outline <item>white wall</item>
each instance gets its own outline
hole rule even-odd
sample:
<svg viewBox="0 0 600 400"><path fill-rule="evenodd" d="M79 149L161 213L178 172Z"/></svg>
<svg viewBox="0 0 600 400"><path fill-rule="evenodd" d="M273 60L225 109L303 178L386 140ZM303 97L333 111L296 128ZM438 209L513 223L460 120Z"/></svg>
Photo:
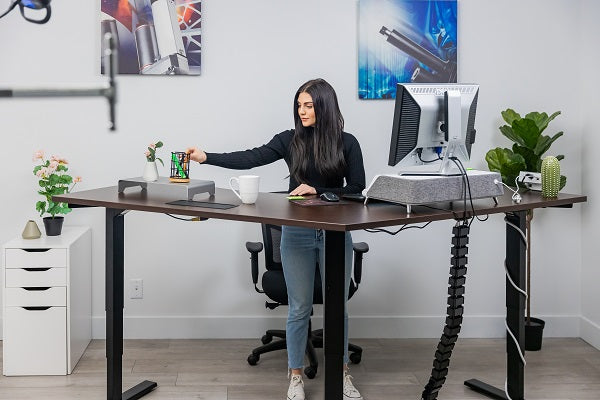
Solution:
<svg viewBox="0 0 600 400"><path fill-rule="evenodd" d="M0 226L0 243L20 234L28 218L35 218L36 182L32 174L31 152L39 148L68 157L73 173L85 177L78 190L117 184L117 179L140 175L144 164L143 152L147 144L160 138L167 145L162 154L196 144L210 151L226 151L261 145L275 134L292 126L292 96L299 85L310 78L323 77L336 88L348 131L354 133L362 145L368 182L376 173L389 172L387 154L394 102L357 100L357 2L344 0L289 2L277 1L205 0L203 7L203 63L200 77L119 77L118 133L105 130L108 112L101 99L2 101L0 109L1 155L6 167L1 169L3 222ZM595 47L594 37L581 35L580 9L567 0L522 1L460 0L459 80L481 84L477 124L477 140L472 152L472 167L486 169L484 155L490 147L510 145L497 129L501 124L500 111L510 106L520 112L562 110L548 132L566 131L552 149L566 155L561 167L569 179L565 192L581 193L581 93L571 80L584 47ZM253 292L244 241L261 239L258 225L215 220L199 223L178 222L166 216L131 212L126 217L126 279L144 278L144 300L125 300L125 337L256 337L267 327L282 325L285 310L265 311L264 298ZM452 222L446 221L395 236L355 232L355 240L368 241L372 249L366 257L361 293L351 301L351 337L438 337L443 321ZM98 82L98 2L65 0L53 4L52 22L40 27L23 22L15 12L0 22L1 86L69 82ZM571 210L553 209L536 211L533 229L533 314L547 320L547 336L579 336L581 313L581 206ZM495 337L504 336L504 223L497 214L484 223L476 221L472 227L464 336ZM67 223L92 225L94 235L93 276L94 337L104 337L104 228L102 210L79 209L67 216ZM287 171L283 162L256 169L264 191L285 189ZM213 179L222 188L235 172L209 166L195 166L192 171L194 178ZM585 207L591 214L593 202Z"/></svg>
<svg viewBox="0 0 600 400"><path fill-rule="evenodd" d="M600 229L596 222L600 220L600 210L597 200L600 190L598 183L595 148L599 123L598 118L598 109L600 105L598 98L598 89L600 85L600 79L598 72L599 55L592 45L595 36L596 17L600 12L600 3L592 0L587 0L582 4L581 35L582 50L581 61L576 64L581 67L579 78L579 83L581 90L581 99L582 139L591 146L582 146L582 191L588 195L588 201L582 208L582 240L581 244L582 258L582 314L581 337L596 347L600 349L600 292L598 288L600 281L600 270L598 266L598 256L595 250Z"/></svg>

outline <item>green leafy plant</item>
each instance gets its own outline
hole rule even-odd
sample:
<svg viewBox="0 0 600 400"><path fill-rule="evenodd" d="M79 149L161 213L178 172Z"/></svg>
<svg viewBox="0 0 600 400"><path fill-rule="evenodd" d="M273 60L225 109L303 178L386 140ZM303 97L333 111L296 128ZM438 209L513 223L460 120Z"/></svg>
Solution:
<svg viewBox="0 0 600 400"><path fill-rule="evenodd" d="M541 172L542 157L550 147L554 141L563 135L562 131L551 136L547 136L542 134L550 122L562 112L558 111L549 116L544 112L531 112L522 117L512 109L508 109L500 113L507 124L499 128L503 135L513 142L512 149L499 147L489 150L485 157L490 171L496 171L500 173L504 182L509 185L515 185L515 180L518 176L520 171ZM566 185L566 177L561 175L560 180L560 189ZM565 155L556 155L557 160L562 160Z"/></svg>
<svg viewBox="0 0 600 400"><path fill-rule="evenodd" d="M163 145L162 141L159 141L155 143L151 143L148 147L148 150L145 151L145 154L147 161L152 162L156 160L160 161L163 166L164 166L163 160L157 157L156 156L156 150L161 147L163 146Z"/></svg>
<svg viewBox="0 0 600 400"><path fill-rule="evenodd" d="M68 161L63 158L55 156L46 159L42 150L38 150L33 156L33 160L40 163L33 168L33 174L39 178L39 184L40 188L37 192L46 199L36 202L36 209L42 217L44 213L48 213L53 218L58 214L68 214L71 210L66 203L56 203L52 201L52 196L68 193L72 190L76 183L80 182L83 179L79 176L74 178L67 174L68 168Z"/></svg>
<svg viewBox="0 0 600 400"><path fill-rule="evenodd" d="M531 112L522 117L511 108L500 112L506 124L499 128L503 135L513 142L512 149L498 147L488 151L485 157L489 169L500 173L504 182L508 185L518 186L516 179L521 171L536 172L541 172L543 155L559 137L563 135L562 131L550 136L542 134L550 122L562 113L558 111L549 116L544 112ZM531 224L533 217L533 209L527 211L526 220L526 230L527 252L526 256L527 274L527 312L526 325L531 326ZM560 175L560 190L566 185L566 176ZM557 155L556 160L562 160L565 155Z"/></svg>

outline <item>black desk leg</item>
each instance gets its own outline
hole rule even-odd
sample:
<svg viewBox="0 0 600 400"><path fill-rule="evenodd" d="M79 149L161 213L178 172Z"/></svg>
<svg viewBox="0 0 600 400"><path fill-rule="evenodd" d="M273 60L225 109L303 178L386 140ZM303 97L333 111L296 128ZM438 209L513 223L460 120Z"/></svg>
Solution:
<svg viewBox="0 0 600 400"><path fill-rule="evenodd" d="M506 263L509 274L516 285L524 290L526 283L526 244L520 233L507 223L506 228ZM525 315L525 297L516 290L506 278L506 293L507 323L508 327L515 337L524 353L525 339L524 319ZM507 331L507 385L509 397L513 400L523 400L525 382L523 365L517 347L509 333ZM507 400L504 390L495 388L476 379L472 379L464 382L470 388L491 398ZM526 211L521 211L506 215L506 221L518 226L525 235L526 233Z"/></svg>
<svg viewBox="0 0 600 400"><path fill-rule="evenodd" d="M344 327L345 281L344 277L345 263L345 232L331 231L326 231L325 238L325 285L324 308L324 347L325 369L325 400L343 400L343 366L344 344Z"/></svg>
<svg viewBox="0 0 600 400"><path fill-rule="evenodd" d="M131 400L138 399L151 391L158 385L154 382L144 381L122 394L122 365L123 343L123 323L124 289L124 210L106 208L106 267L105 271L106 289L105 295L106 325L107 386L107 400Z"/></svg>

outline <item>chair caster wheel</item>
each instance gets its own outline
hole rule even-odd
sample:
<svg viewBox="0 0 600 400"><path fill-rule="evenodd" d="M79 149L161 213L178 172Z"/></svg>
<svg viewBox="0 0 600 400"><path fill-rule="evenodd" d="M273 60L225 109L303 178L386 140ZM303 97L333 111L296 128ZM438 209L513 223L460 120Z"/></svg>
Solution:
<svg viewBox="0 0 600 400"><path fill-rule="evenodd" d="M261 342L265 345L269 343L273 340L273 336L268 334L266 334L261 337Z"/></svg>
<svg viewBox="0 0 600 400"><path fill-rule="evenodd" d="M350 361L354 364L358 364L361 362L361 358L362 354L361 353L357 353L355 352L356 353L351 353L349 357Z"/></svg>
<svg viewBox="0 0 600 400"><path fill-rule="evenodd" d="M309 366L304 369L304 374L305 374L307 378L311 379L315 378L317 371L317 367L315 367Z"/></svg>
<svg viewBox="0 0 600 400"><path fill-rule="evenodd" d="M247 360L248 364L253 366L257 364L260 358L260 355L256 354L252 354L248 356Z"/></svg>

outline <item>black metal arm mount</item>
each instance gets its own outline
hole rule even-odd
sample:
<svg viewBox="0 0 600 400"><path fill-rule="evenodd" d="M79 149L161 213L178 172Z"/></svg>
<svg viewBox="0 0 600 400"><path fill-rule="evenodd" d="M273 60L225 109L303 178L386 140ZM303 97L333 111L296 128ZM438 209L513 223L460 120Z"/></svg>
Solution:
<svg viewBox="0 0 600 400"><path fill-rule="evenodd" d="M101 96L107 99L109 107L109 129L112 131L116 130L115 115L115 108L117 99L116 92L117 94L115 77L117 66L118 49L116 49L115 40L111 33L106 33L104 37L106 50L103 56L108 58L108 62L104 63L107 67L108 83L98 87L82 88L34 88L8 89L0 88L0 98L39 97L90 97Z"/></svg>
<svg viewBox="0 0 600 400"><path fill-rule="evenodd" d="M465 287L467 268L468 239L469 227L467 223L461 223L452 228L453 235L452 239L450 276L449 278L447 315L442 335L436 351L430 378L424 389L422 396L422 400L436 400L445 381L449 370L450 358L461 328L462 321Z"/></svg>

